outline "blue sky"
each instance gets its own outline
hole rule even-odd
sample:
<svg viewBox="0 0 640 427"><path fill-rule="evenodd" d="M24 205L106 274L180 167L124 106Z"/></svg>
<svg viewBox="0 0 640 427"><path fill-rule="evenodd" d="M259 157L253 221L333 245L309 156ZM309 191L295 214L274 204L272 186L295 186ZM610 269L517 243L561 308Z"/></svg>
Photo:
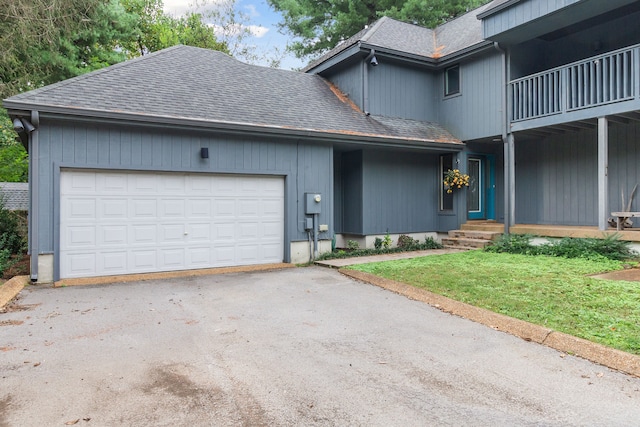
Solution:
<svg viewBox="0 0 640 427"><path fill-rule="evenodd" d="M253 30L254 36L245 40L249 44L255 45L256 53L262 56L269 57L273 56L272 52L275 47L285 54L281 61L280 68L287 69L302 68L307 63L298 59L292 54L284 52L290 37L282 34L278 32L277 24L281 21L281 15L272 10L265 0L236 0L236 9L241 11L250 17L249 22ZM193 6L194 0L163 0L165 11L175 16L183 15L187 10L193 10ZM216 0L208 0L208 4L215 4ZM259 65L266 65L266 62L262 63L258 62Z"/></svg>

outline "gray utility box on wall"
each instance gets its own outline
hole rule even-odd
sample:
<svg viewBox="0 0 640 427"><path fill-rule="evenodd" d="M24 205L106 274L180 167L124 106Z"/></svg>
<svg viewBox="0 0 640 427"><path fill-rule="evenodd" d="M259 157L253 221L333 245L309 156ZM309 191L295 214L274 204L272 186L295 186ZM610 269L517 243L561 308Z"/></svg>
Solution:
<svg viewBox="0 0 640 427"><path fill-rule="evenodd" d="M321 214L321 195L318 193L305 193L305 214Z"/></svg>

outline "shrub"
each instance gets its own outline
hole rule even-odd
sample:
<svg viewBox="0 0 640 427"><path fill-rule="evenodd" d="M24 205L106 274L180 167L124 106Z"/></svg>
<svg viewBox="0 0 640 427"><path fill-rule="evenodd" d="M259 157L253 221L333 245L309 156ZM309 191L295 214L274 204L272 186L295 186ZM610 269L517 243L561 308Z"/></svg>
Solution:
<svg viewBox="0 0 640 427"><path fill-rule="evenodd" d="M515 254L534 255L544 255L569 258L580 258L591 259L604 258L616 260L622 260L634 257L636 254L631 250L629 242L620 241L618 236L614 235L608 236L602 239L588 238L565 238L549 243L538 246L531 245L531 235L512 235L503 235L490 246L484 249L489 252L502 252Z"/></svg>
<svg viewBox="0 0 640 427"><path fill-rule="evenodd" d="M16 213L4 208L4 203L0 196L0 235L2 238L0 250L1 249L9 250L10 254L23 254L26 250L26 236L24 224L21 223L25 220Z"/></svg>
<svg viewBox="0 0 640 427"><path fill-rule="evenodd" d="M358 250L360 246L359 247L359 243L353 240L348 240L347 243L347 249L352 250Z"/></svg>
<svg viewBox="0 0 640 427"><path fill-rule="evenodd" d="M429 237L425 238L425 242L421 243L414 239L415 245L410 248L397 247L393 248L382 248L384 240L380 239L380 248L372 249L358 249L351 251L340 250L322 254L316 260L320 260L337 259L355 257L376 255L411 251L416 250L439 249L443 247L432 238Z"/></svg>
<svg viewBox="0 0 640 427"><path fill-rule="evenodd" d="M532 245L531 240L533 236L529 235L521 235L513 234L505 235L503 234L496 239L491 245L485 248L485 251L497 253L505 253L529 255L535 255L539 254L539 247Z"/></svg>
<svg viewBox="0 0 640 427"><path fill-rule="evenodd" d="M375 249L380 250L382 247L383 240L381 238L377 237L376 237L374 241L374 245Z"/></svg>
<svg viewBox="0 0 640 427"><path fill-rule="evenodd" d="M416 240L407 235L404 235L404 234L399 236L397 243L397 247L407 249L413 248L419 244L419 241Z"/></svg>
<svg viewBox="0 0 640 427"><path fill-rule="evenodd" d="M382 245L383 249L390 249L392 241L392 240L389 234L387 233L382 241Z"/></svg>

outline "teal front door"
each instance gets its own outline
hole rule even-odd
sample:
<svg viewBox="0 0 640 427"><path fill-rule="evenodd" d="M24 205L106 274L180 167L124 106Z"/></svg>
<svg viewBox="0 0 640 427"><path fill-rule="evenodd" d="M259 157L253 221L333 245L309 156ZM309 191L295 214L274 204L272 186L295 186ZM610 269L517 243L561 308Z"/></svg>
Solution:
<svg viewBox="0 0 640 427"><path fill-rule="evenodd" d="M467 193L467 203L468 219L495 219L495 162L493 156L485 155L472 155L468 156L467 172L470 178Z"/></svg>

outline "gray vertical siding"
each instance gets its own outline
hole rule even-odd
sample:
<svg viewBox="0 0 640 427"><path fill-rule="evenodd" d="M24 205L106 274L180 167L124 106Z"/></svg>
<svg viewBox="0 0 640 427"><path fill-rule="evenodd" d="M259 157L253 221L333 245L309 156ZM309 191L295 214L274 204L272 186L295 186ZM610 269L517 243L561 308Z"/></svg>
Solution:
<svg viewBox="0 0 640 427"><path fill-rule="evenodd" d="M322 76L330 81L338 87L352 101L361 109L363 109L362 101L363 99L363 88L362 65L362 61L357 61L340 68L339 70L324 74Z"/></svg>
<svg viewBox="0 0 640 427"><path fill-rule="evenodd" d="M363 234L394 233L404 233L420 231L431 231L436 229L436 216L438 208L438 183L437 174L438 156L413 153L396 153L389 151L364 151L364 186L363 197L364 221Z"/></svg>
<svg viewBox="0 0 640 427"><path fill-rule="evenodd" d="M493 36L528 22L538 19L543 16L551 13L582 0L525 0L517 3L510 7L483 19L483 33L485 38L489 38Z"/></svg>
<svg viewBox="0 0 640 427"><path fill-rule="evenodd" d="M501 56L497 51L484 57L463 62L460 67L461 94L444 98L444 71L440 71L439 77L435 82L437 96L439 100L438 105L439 114L436 121L452 132L455 136L465 141L497 135L501 135L502 115L502 86L501 82L502 74L502 65Z"/></svg>
<svg viewBox="0 0 640 427"><path fill-rule="evenodd" d="M383 58L379 58L379 65L375 67L369 66L369 112L374 115L379 115L404 118L425 121L437 121L437 114L435 102L436 96L433 92L433 82L436 78L436 73L425 69L392 62Z"/></svg>
<svg viewBox="0 0 640 427"><path fill-rule="evenodd" d="M612 211L623 210L621 199L621 192L624 192L626 201L628 201L630 193L635 185L639 185L634 201L631 208L632 211L640 211L640 123L636 122L632 122L628 124L609 123L609 166L608 170L609 184L609 206ZM640 223L636 220L636 225Z"/></svg>
<svg viewBox="0 0 640 427"><path fill-rule="evenodd" d="M516 138L516 222L528 224L597 225L597 135L592 129L578 132L570 132L541 139L524 140Z"/></svg>
<svg viewBox="0 0 640 427"><path fill-rule="evenodd" d="M516 139L516 219L518 223L598 226L597 161L597 135L595 129L570 132L541 139ZM640 123L632 122L628 124L611 123L609 130L609 160L608 175L609 207L613 211L622 209L621 194L623 190L627 201L635 184L640 183L640 143ZM640 192L637 192L631 210L636 211L640 210Z"/></svg>
<svg viewBox="0 0 640 427"><path fill-rule="evenodd" d="M307 236L303 226L304 216L304 192L318 192L328 196L332 194L332 180L326 176L332 168L333 156L331 147L295 141L287 142L266 138L225 136L215 132L199 132L139 127L114 126L52 121L43 119L40 129L40 154L39 163L40 211L38 217L40 221L39 248L42 253L55 251L54 238L57 226L53 213L59 197L55 183L59 179L60 168L84 168L192 173L196 172L276 175L286 177L286 234L290 241L306 240ZM331 197L326 197L319 220L331 228L333 201ZM209 147L210 158L206 160L199 158L200 147Z"/></svg>

